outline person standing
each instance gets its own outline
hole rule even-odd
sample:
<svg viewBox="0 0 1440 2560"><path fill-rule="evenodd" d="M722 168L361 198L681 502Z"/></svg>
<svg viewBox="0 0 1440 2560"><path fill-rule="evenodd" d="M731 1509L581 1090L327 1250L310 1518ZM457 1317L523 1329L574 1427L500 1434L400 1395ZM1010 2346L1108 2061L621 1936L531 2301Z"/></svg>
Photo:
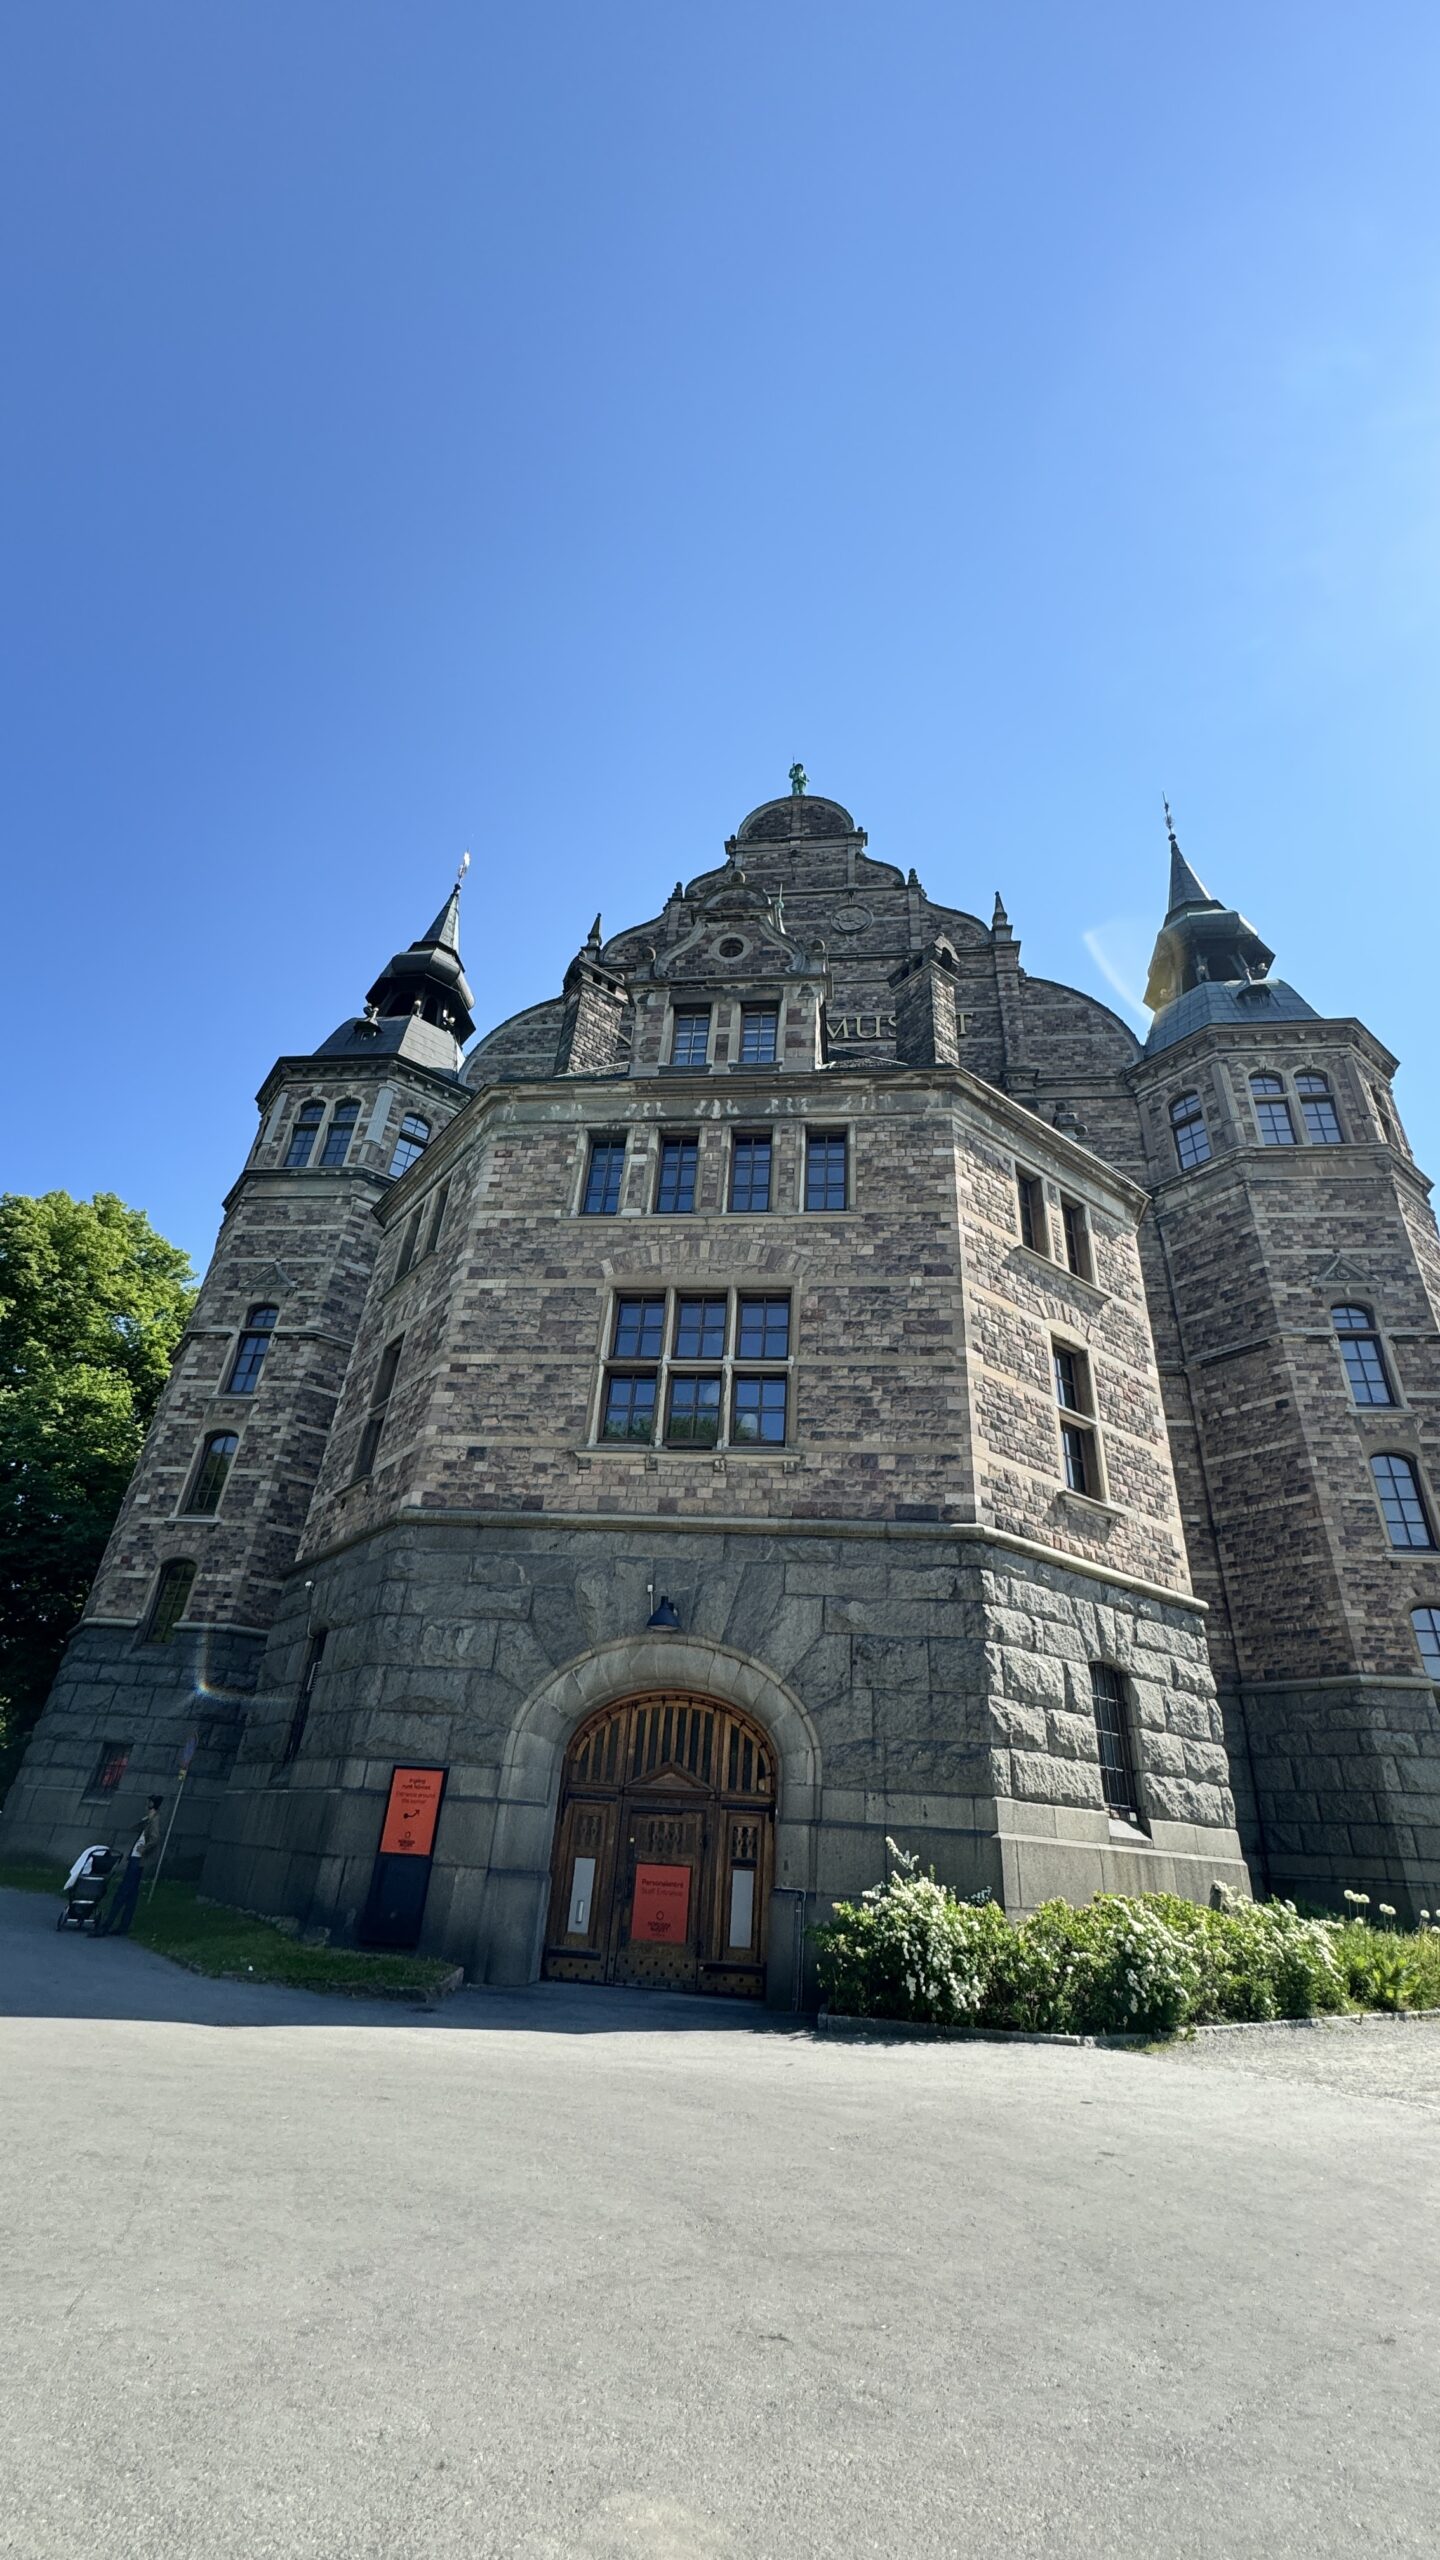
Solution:
<svg viewBox="0 0 1440 2560"><path fill-rule="evenodd" d="M162 1797L153 1794L148 1800L147 1809L141 1829L131 1849L114 1901L104 1924L103 1934L128 1934L133 1920L145 1868L159 1847Z"/></svg>

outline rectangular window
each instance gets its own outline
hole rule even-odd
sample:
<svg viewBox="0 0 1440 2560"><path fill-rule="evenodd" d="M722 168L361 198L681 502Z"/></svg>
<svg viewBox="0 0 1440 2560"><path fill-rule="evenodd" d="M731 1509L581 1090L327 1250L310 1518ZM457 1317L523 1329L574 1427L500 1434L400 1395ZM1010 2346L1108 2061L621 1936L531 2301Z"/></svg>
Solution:
<svg viewBox="0 0 1440 2560"><path fill-rule="evenodd" d="M654 1373L629 1374L616 1372L607 1377L601 1436L608 1441L652 1443L654 1435L657 1383Z"/></svg>
<svg viewBox="0 0 1440 2560"><path fill-rule="evenodd" d="M257 1307L250 1310L245 1330L241 1333L225 1391L233 1395L252 1395L258 1387L261 1371L278 1317L278 1310L273 1307Z"/></svg>
<svg viewBox="0 0 1440 2560"><path fill-rule="evenodd" d="M1373 1455L1370 1462L1391 1545L1397 1549L1432 1549L1435 1543L1416 1468L1409 1458L1395 1454Z"/></svg>
<svg viewBox="0 0 1440 2560"><path fill-rule="evenodd" d="M1026 1247L1049 1258L1049 1247L1043 1188L1038 1178L1017 1171L1017 1194L1021 1240Z"/></svg>
<svg viewBox="0 0 1440 2560"><path fill-rule="evenodd" d="M1130 1731L1128 1705L1121 1676L1109 1665L1093 1662L1090 1667L1092 1695L1103 1793L1110 1814L1138 1828L1142 1821Z"/></svg>
<svg viewBox="0 0 1440 2560"><path fill-rule="evenodd" d="M1415 1608L1411 1613L1412 1624L1424 1670L1433 1679L1440 1681L1440 1608L1427 1606Z"/></svg>
<svg viewBox="0 0 1440 2560"><path fill-rule="evenodd" d="M1293 1146L1296 1140L1288 1102L1285 1097L1282 1078L1271 1074L1253 1074L1249 1080L1258 1133L1263 1144Z"/></svg>
<svg viewBox="0 0 1440 2560"><path fill-rule="evenodd" d="M1098 1499L1098 1468L1096 1464L1093 1433L1086 1426L1065 1422L1061 1429L1065 1482L1070 1491L1094 1499Z"/></svg>
<svg viewBox="0 0 1440 2560"><path fill-rule="evenodd" d="M110 1739L103 1743L85 1791L87 1796L107 1796L118 1792L125 1778L133 1748L132 1741Z"/></svg>
<svg viewBox="0 0 1440 2560"><path fill-rule="evenodd" d="M722 1358L726 1348L728 1302L725 1297L698 1297L682 1296L677 1299L672 1355L677 1359L692 1360L698 1359L713 1360Z"/></svg>
<svg viewBox="0 0 1440 2560"><path fill-rule="evenodd" d="M1308 1139L1314 1144L1331 1145L1344 1143L1327 1078L1315 1072L1296 1073L1295 1084Z"/></svg>
<svg viewBox="0 0 1440 2560"><path fill-rule="evenodd" d="M665 1313L664 1295L651 1296L621 1296L616 1303L612 1355L619 1359L658 1360L663 1346Z"/></svg>
<svg viewBox="0 0 1440 2560"><path fill-rule="evenodd" d="M790 1301L787 1295L755 1296L741 1295L738 1306L737 1357L747 1361L781 1360L789 1356Z"/></svg>
<svg viewBox="0 0 1440 2560"><path fill-rule="evenodd" d="M1202 1106L1197 1092L1189 1092L1178 1097L1171 1105L1170 1116L1178 1164L1183 1171L1210 1161L1212 1151Z"/></svg>
<svg viewBox="0 0 1440 2560"><path fill-rule="evenodd" d="M812 1132L807 1136L805 1207L807 1211L843 1210L848 1206L847 1157L847 1138L845 1132Z"/></svg>
<svg viewBox="0 0 1440 2560"><path fill-rule="evenodd" d="M708 1007L676 1008L674 1015L671 1063L674 1067L696 1068L704 1067L708 1060L711 1015Z"/></svg>
<svg viewBox="0 0 1440 2560"><path fill-rule="evenodd" d="M320 1158L321 1167L332 1168L343 1166L347 1158L359 1111L359 1102L348 1100L335 1105Z"/></svg>
<svg viewBox="0 0 1440 2560"><path fill-rule="evenodd" d="M209 1435L204 1444L184 1508L188 1515L211 1516L217 1512L231 1464L238 1448L238 1434L223 1432Z"/></svg>
<svg viewBox="0 0 1440 2560"><path fill-rule="evenodd" d="M777 1055L778 1007L745 1005L741 1010L740 1064L774 1064Z"/></svg>
<svg viewBox="0 0 1440 2560"><path fill-rule="evenodd" d="M662 1144L655 1207L660 1214L684 1214L693 1212L698 1160L698 1141L693 1138L664 1138Z"/></svg>
<svg viewBox="0 0 1440 2560"><path fill-rule="evenodd" d="M356 1468L356 1479L368 1476L374 1469L385 1425L387 1411L403 1347L403 1336L395 1338L384 1348L378 1370L369 1413L362 1433Z"/></svg>
<svg viewBox="0 0 1440 2560"><path fill-rule="evenodd" d="M188 1604L197 1569L193 1560L173 1559L162 1566L143 1639L148 1644L167 1644L171 1642Z"/></svg>
<svg viewBox="0 0 1440 2560"><path fill-rule="evenodd" d="M1052 1351L1056 1397L1062 1409L1088 1415L1093 1410L1087 1361L1084 1353L1060 1344L1053 1344Z"/></svg>
<svg viewBox="0 0 1440 2560"><path fill-rule="evenodd" d="M772 1145L768 1136L742 1134L733 1138L730 1206L732 1211L755 1212L769 1211L770 1206Z"/></svg>
<svg viewBox="0 0 1440 2560"><path fill-rule="evenodd" d="M788 1381L784 1374L752 1376L737 1375L734 1381L731 1438L737 1444L783 1444L786 1437Z"/></svg>
<svg viewBox="0 0 1440 2560"><path fill-rule="evenodd" d="M402 1236L396 1263L395 1277L397 1281L408 1273L417 1256L423 1211L417 1208L406 1223Z"/></svg>
<svg viewBox="0 0 1440 2560"><path fill-rule="evenodd" d="M666 1433L667 1442L672 1446L713 1447L718 1441L722 1382L719 1375L681 1373L671 1378Z"/></svg>
<svg viewBox="0 0 1440 2560"><path fill-rule="evenodd" d="M1354 1303L1336 1307L1331 1314L1355 1404L1370 1407L1391 1405L1394 1398L1379 1339L1369 1308Z"/></svg>
<svg viewBox="0 0 1440 2560"><path fill-rule="evenodd" d="M625 1160L626 1145L623 1137L596 1137L591 1139L582 1206L582 1215L614 1215L619 1211Z"/></svg>
<svg viewBox="0 0 1440 2560"><path fill-rule="evenodd" d="M285 1169L297 1169L308 1165L323 1118L323 1105L317 1101L304 1103L297 1112L290 1142L284 1161Z"/></svg>
<svg viewBox="0 0 1440 2560"><path fill-rule="evenodd" d="M322 1631L312 1637L307 1654L296 1705L290 1721L280 1759L281 1767L290 1764L298 1756L309 1715L313 1693L326 1643L326 1633Z"/></svg>
<svg viewBox="0 0 1440 2560"><path fill-rule="evenodd" d="M451 1184L449 1178L438 1186L429 1205L428 1220L422 1251L427 1256L436 1249L445 1217Z"/></svg>
<svg viewBox="0 0 1440 2560"><path fill-rule="evenodd" d="M1088 1280L1092 1278L1092 1268L1087 1213L1082 1205L1072 1200L1062 1198L1061 1213L1067 1266L1073 1274Z"/></svg>

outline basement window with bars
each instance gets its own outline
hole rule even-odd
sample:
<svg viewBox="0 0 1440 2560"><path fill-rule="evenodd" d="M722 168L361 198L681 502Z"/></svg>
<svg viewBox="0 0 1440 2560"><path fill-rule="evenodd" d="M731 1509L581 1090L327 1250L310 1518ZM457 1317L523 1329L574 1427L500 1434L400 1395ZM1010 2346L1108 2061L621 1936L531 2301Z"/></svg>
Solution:
<svg viewBox="0 0 1440 2560"><path fill-rule="evenodd" d="M1388 1406L1395 1402L1380 1340L1370 1308L1349 1303L1332 1309L1332 1318L1354 1403L1363 1407Z"/></svg>
<svg viewBox="0 0 1440 2560"><path fill-rule="evenodd" d="M1138 1831L1143 1827L1127 1696L1122 1676L1113 1666L1100 1662L1090 1663L1091 1690L1103 1794L1110 1817Z"/></svg>
<svg viewBox="0 0 1440 2560"><path fill-rule="evenodd" d="M791 1302L788 1294L739 1291L622 1294L615 1300L609 1355L602 1380L598 1432L601 1443L659 1445L676 1450L778 1448L787 1443L790 1393Z"/></svg>
<svg viewBox="0 0 1440 2560"><path fill-rule="evenodd" d="M313 1694L326 1644L326 1630L313 1635L308 1648L296 1705L291 1717L279 1763L281 1767L290 1765L299 1754L310 1712Z"/></svg>
<svg viewBox="0 0 1440 2560"><path fill-rule="evenodd" d="M109 1796L119 1791L125 1779L133 1749L133 1742L128 1739L110 1739L103 1742L90 1778L84 1792L88 1796Z"/></svg>

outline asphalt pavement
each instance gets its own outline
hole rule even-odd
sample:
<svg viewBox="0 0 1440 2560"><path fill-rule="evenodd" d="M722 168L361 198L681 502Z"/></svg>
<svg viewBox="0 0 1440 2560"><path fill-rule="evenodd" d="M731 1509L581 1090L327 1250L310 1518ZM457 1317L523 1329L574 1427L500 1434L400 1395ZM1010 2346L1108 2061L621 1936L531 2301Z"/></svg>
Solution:
<svg viewBox="0 0 1440 2560"><path fill-rule="evenodd" d="M42 1896L0 1893L0 2161L6 2234L0 2331L0 2552L27 2560L491 2560L851 2560L849 2555L1244 2560L1432 2553L1437 2540L1440 2343L1440 2026L1221 2039L1163 2055L1032 2046L835 2043L750 2011L637 1992L462 1993L436 2011L202 1981L131 1945L58 1936Z"/></svg>

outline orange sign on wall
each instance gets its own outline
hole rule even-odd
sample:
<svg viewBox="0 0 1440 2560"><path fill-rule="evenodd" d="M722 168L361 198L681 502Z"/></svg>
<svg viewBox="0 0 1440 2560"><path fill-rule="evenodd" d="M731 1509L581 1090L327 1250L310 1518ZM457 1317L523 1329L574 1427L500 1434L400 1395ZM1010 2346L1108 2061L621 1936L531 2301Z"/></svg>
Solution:
<svg viewBox="0 0 1440 2560"><path fill-rule="evenodd" d="M630 1927L631 1941L684 1944L688 1937L688 1913L691 1873L689 1866L640 1863L636 1868Z"/></svg>
<svg viewBox="0 0 1440 2560"><path fill-rule="evenodd" d="M443 1769L400 1767L393 1772L379 1853L427 1857L431 1855L446 1773Z"/></svg>

